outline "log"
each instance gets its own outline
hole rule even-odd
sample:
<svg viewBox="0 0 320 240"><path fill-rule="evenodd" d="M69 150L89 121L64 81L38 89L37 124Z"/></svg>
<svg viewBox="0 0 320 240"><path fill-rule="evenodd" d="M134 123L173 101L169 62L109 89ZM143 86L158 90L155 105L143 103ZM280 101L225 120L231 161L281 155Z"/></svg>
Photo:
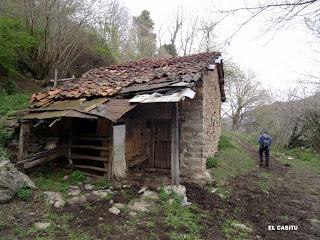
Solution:
<svg viewBox="0 0 320 240"><path fill-rule="evenodd" d="M27 162L23 165L25 169L26 169L42 164L53 160L59 157L61 157L65 155L67 153L64 151L61 151L57 152L53 154L43 157L40 158L36 160L30 161Z"/></svg>

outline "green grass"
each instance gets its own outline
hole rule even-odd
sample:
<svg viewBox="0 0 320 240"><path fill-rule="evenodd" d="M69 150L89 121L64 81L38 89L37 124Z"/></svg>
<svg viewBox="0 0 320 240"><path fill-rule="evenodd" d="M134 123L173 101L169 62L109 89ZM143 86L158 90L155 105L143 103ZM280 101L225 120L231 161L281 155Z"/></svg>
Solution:
<svg viewBox="0 0 320 240"><path fill-rule="evenodd" d="M12 115L15 111L20 109L27 108L29 103L30 95L31 94L26 94L6 95L0 94L0 160L4 159L8 159L8 154L4 146L5 144L9 139L11 135L11 133L5 126L5 122L7 117Z"/></svg>
<svg viewBox="0 0 320 240"><path fill-rule="evenodd" d="M287 164L296 169L301 170L307 170L311 172L316 175L320 176L320 155L315 153L315 152L310 149L305 149L298 148L294 149L290 149L288 150L280 149L274 149L271 153L275 157L283 164Z"/></svg>
<svg viewBox="0 0 320 240"><path fill-rule="evenodd" d="M111 181L109 181L105 178L100 178L95 181L93 183L96 188L101 189L108 188L112 186L110 182Z"/></svg>
<svg viewBox="0 0 320 240"><path fill-rule="evenodd" d="M176 240L179 239L198 239L201 231L203 227L200 223L201 218L205 216L197 206L193 204L190 206L185 207L181 206L182 198L174 193L169 194L165 192L162 187L159 194L160 200L160 209L157 210L161 212L157 214L162 217L162 221L165 227L169 229L169 233L170 239ZM172 204L169 203L168 199L174 199Z"/></svg>
<svg viewBox="0 0 320 240"><path fill-rule="evenodd" d="M256 181L256 187L262 191L263 192L267 194L269 194L270 187L268 181L265 179L260 179Z"/></svg>
<svg viewBox="0 0 320 240"><path fill-rule="evenodd" d="M208 168L217 168L218 164L217 159L211 156L209 157L208 158L206 163L207 167Z"/></svg>
<svg viewBox="0 0 320 240"><path fill-rule="evenodd" d="M67 170L62 169L58 169L52 172L43 170L45 171L35 173L35 174L32 178L39 189L43 191L57 191L62 193L66 193L71 184L76 184L84 180L86 177L83 173L77 170L71 172ZM63 179L65 175L70 175L68 179L65 180Z"/></svg>
<svg viewBox="0 0 320 240"><path fill-rule="evenodd" d="M23 187L17 191L15 196L19 199L24 201L28 201L32 196L32 189L28 188L30 187L25 186Z"/></svg>
<svg viewBox="0 0 320 240"><path fill-rule="evenodd" d="M223 225L222 230L224 235L227 240L245 240L250 239L251 227L249 224L244 224L244 225L248 228L244 228L236 227L237 223L238 225L242 224L241 225L244 223L242 223L236 220L231 219L227 219Z"/></svg>
<svg viewBox="0 0 320 240"><path fill-rule="evenodd" d="M215 158L217 162L217 168L213 168L211 171L213 177L220 183L227 181L233 177L240 175L246 174L247 173L255 168L255 161L250 157L248 153L239 146L237 146L236 142L232 140L232 136L227 136L228 140L231 144L228 144L228 148L219 149L218 153L216 154Z"/></svg>
<svg viewBox="0 0 320 240"><path fill-rule="evenodd" d="M17 110L27 108L29 104L30 94L20 93L19 94L11 95L0 95L0 115L10 115L16 111Z"/></svg>

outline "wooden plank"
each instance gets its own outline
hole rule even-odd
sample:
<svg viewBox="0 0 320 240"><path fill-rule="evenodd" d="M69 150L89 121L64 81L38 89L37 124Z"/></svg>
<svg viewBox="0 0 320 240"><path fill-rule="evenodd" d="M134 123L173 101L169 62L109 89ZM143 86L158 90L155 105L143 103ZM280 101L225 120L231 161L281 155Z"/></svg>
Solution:
<svg viewBox="0 0 320 240"><path fill-rule="evenodd" d="M178 103L173 103L172 112L172 127L171 132L172 136L171 155L171 184L174 185L179 185L179 180L180 182L179 175L179 127L178 114L179 116L178 109Z"/></svg>
<svg viewBox="0 0 320 240"><path fill-rule="evenodd" d="M110 141L110 138L99 137L95 137L81 136L72 136L72 139L82 140L95 141Z"/></svg>
<svg viewBox="0 0 320 240"><path fill-rule="evenodd" d="M64 151L60 151L58 152L57 152L53 154L43 157L40 158L36 160L27 162L23 165L25 169L26 169L42 164L53 160L59 157L61 157L65 155L67 153Z"/></svg>
<svg viewBox="0 0 320 240"><path fill-rule="evenodd" d="M82 165L76 164L71 165L76 168L87 169L98 171L105 172L109 171L107 169L93 166Z"/></svg>
<svg viewBox="0 0 320 240"><path fill-rule="evenodd" d="M71 145L70 148L73 149L71 148L82 149L90 149L101 150L106 151L110 150L110 147L105 147L90 145Z"/></svg>
<svg viewBox="0 0 320 240"><path fill-rule="evenodd" d="M149 167L151 168L155 166L155 138L154 133L155 135L155 129L154 122L155 121L151 120L151 154Z"/></svg>
<svg viewBox="0 0 320 240"><path fill-rule="evenodd" d="M78 159L91 160L95 161L108 162L109 160L108 158L104 157L99 157L86 155L78 154L73 154L69 157L72 159Z"/></svg>
<svg viewBox="0 0 320 240"><path fill-rule="evenodd" d="M22 164L28 162L32 162L30 161L36 160L40 158L46 157L50 155L54 154L58 152L64 151L64 153L67 149L65 145L61 146L60 146L55 149L43 151L39 153L27 156L25 159L17 163L18 164Z"/></svg>
<svg viewBox="0 0 320 240"><path fill-rule="evenodd" d="M17 162L22 161L27 153L28 143L28 137L30 130L30 124L27 122L22 122L20 126L19 140L18 147L18 157Z"/></svg>

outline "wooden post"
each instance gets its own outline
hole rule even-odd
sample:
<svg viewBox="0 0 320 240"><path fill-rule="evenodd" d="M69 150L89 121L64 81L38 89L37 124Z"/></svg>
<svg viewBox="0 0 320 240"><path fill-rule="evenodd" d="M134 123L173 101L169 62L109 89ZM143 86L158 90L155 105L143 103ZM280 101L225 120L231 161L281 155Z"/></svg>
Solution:
<svg viewBox="0 0 320 240"><path fill-rule="evenodd" d="M72 139L72 132L73 124L73 120L71 117L69 120L69 134L68 149L68 154L67 152L68 156L69 164L72 165L73 165L73 161L71 157L72 153L71 151Z"/></svg>
<svg viewBox="0 0 320 240"><path fill-rule="evenodd" d="M178 114L179 116L178 109L178 103L174 103L172 107L172 111L171 138L172 143L171 146L171 185L179 185L179 180L180 182L179 175L179 127Z"/></svg>
<svg viewBox="0 0 320 240"><path fill-rule="evenodd" d="M18 150L18 157L17 162L22 161L27 154L28 142L29 144L28 140L30 129L30 124L27 122L21 122L20 127L19 139Z"/></svg>
<svg viewBox="0 0 320 240"><path fill-rule="evenodd" d="M113 141L112 152L113 153L112 160L112 172L113 176L117 179L125 178L126 176L127 164L126 166L125 147L126 128L125 124L121 124L123 125L114 125L113 128L113 132L112 137Z"/></svg>
<svg viewBox="0 0 320 240"><path fill-rule="evenodd" d="M58 76L58 70L56 67L54 70L54 83L53 87L55 88L57 86Z"/></svg>

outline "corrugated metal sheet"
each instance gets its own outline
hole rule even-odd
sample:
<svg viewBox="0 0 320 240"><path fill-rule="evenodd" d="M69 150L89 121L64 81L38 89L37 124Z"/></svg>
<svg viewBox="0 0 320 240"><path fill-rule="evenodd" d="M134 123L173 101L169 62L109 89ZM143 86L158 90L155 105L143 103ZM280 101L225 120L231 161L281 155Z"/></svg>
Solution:
<svg viewBox="0 0 320 240"><path fill-rule="evenodd" d="M103 104L92 110L88 113L92 114L106 118L114 122L115 122L120 118L127 112L134 108L137 104L135 103L131 103L126 99L110 99L107 103Z"/></svg>
<svg viewBox="0 0 320 240"><path fill-rule="evenodd" d="M117 99L99 98L88 101L76 100L72 100L58 101L52 104L46 108L36 109L32 109L29 114L24 117L24 119L44 119L49 118L68 117L91 118L103 117L115 122L122 116L127 112L134 108L138 104L134 103L132 104L126 99Z"/></svg>
<svg viewBox="0 0 320 240"><path fill-rule="evenodd" d="M60 111L54 111L36 112L30 113L22 118L26 120L37 119L47 119L65 117L80 118L93 119L97 119L97 116L92 115L83 113L73 110L64 110Z"/></svg>
<svg viewBox="0 0 320 240"><path fill-rule="evenodd" d="M165 95L157 93L149 94L145 94L136 96L129 100L129 102L134 103L151 103L170 102L178 102L182 100L186 97L193 99L196 93L192 90L190 88L186 88L184 89L179 91L171 94L169 95Z"/></svg>

